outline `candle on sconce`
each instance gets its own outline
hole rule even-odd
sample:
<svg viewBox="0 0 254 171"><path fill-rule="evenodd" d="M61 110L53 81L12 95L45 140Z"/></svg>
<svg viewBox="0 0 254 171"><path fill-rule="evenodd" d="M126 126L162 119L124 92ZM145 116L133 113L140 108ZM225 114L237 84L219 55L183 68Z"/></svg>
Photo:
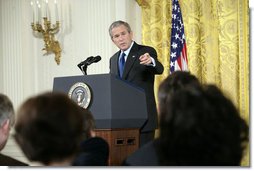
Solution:
<svg viewBox="0 0 254 171"><path fill-rule="evenodd" d="M46 7L45 0L42 0L41 3L41 14L42 20L45 16L46 18L46 9L45 11Z"/></svg>
<svg viewBox="0 0 254 171"><path fill-rule="evenodd" d="M59 21L58 10L57 4L57 0L55 0L55 13L56 21Z"/></svg>
<svg viewBox="0 0 254 171"><path fill-rule="evenodd" d="M52 22L50 21L51 17L50 7L54 8L53 4L47 4L50 2L47 0L29 0L32 8L33 22L31 25L31 27L33 31L33 33L36 32L36 38L39 33L43 38L45 45L44 43L44 47L45 48L41 49L46 51L46 54L50 53L54 53L55 55L55 60L59 66L61 54L62 49L61 51L60 43L54 38L56 33L58 33L59 29L60 29L60 25L59 21L56 20L56 24L51 24ZM57 2L58 1L54 0L55 4L55 12L56 10L55 16L58 20L58 16Z"/></svg>
<svg viewBox="0 0 254 171"><path fill-rule="evenodd" d="M32 23L35 23L35 15L34 4L32 0L30 3L31 4L32 12Z"/></svg>
<svg viewBox="0 0 254 171"><path fill-rule="evenodd" d="M46 17L49 21L49 13L48 0L45 0L46 5L45 8L46 6L45 12L46 10Z"/></svg>
<svg viewBox="0 0 254 171"><path fill-rule="evenodd" d="M37 15L37 19L36 23L39 23L40 19L40 6L39 8L40 5L38 0L36 2L36 9Z"/></svg>
<svg viewBox="0 0 254 171"><path fill-rule="evenodd" d="M41 6L38 2L38 23L40 23L41 17Z"/></svg>

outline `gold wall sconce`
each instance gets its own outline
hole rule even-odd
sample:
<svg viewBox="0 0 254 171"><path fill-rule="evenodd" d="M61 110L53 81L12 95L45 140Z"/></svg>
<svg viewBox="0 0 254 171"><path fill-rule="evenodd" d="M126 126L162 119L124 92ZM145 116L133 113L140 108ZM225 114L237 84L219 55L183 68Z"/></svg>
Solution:
<svg viewBox="0 0 254 171"><path fill-rule="evenodd" d="M55 34L59 33L60 23L58 18L57 1L55 0L55 10L56 24L51 24L50 18L50 14L48 4L48 0L42 0L41 2L38 0L36 2L36 4L34 0L31 1L32 11L33 9L33 21L31 24L32 30L42 35L44 42L44 48L41 50L45 50L46 52L44 55L52 53L56 54L55 55L55 60L58 66L60 63L61 53L61 49L60 44L55 38ZM43 17L40 16L43 15ZM42 24L41 22L42 19Z"/></svg>

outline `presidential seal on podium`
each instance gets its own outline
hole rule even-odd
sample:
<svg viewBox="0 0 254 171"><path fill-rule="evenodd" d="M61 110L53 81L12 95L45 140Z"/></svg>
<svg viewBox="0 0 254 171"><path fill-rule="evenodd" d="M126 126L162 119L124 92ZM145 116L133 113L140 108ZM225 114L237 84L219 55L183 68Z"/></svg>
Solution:
<svg viewBox="0 0 254 171"><path fill-rule="evenodd" d="M87 84L86 84L82 82L78 82L73 85L72 86L69 91L68 94L69 97L80 106L84 108L88 108L89 105L91 101L91 93L90 89Z"/></svg>

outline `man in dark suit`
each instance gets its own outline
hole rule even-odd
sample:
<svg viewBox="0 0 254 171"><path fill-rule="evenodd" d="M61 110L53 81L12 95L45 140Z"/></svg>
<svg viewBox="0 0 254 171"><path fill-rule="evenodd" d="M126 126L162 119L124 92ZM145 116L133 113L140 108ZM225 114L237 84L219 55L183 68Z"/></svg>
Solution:
<svg viewBox="0 0 254 171"><path fill-rule="evenodd" d="M133 41L133 33L128 23L121 21L114 21L109 28L109 32L111 39L114 43L120 50L113 55L110 60L110 73L116 75L125 80L141 88L145 91L147 103L148 120L145 124L141 129L140 142L140 147L147 142L151 141L154 137L155 130L158 126L157 112L154 94L154 78L155 74L162 74L164 69L163 65L157 60L157 53L155 49L148 46L140 45Z"/></svg>
<svg viewBox="0 0 254 171"><path fill-rule="evenodd" d="M20 161L5 155L1 154L0 155L0 166L27 166L29 165Z"/></svg>
<svg viewBox="0 0 254 171"><path fill-rule="evenodd" d="M15 120L14 109L11 100L5 95L0 93L0 151L4 148L8 140L11 128L14 124ZM0 153L0 166L28 166L28 164L22 162L8 156L4 155Z"/></svg>

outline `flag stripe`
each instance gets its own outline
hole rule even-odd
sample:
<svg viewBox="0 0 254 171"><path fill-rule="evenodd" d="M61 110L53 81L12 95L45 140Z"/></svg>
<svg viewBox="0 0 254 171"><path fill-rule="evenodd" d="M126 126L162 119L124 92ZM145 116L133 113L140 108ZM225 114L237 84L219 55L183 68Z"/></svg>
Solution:
<svg viewBox="0 0 254 171"><path fill-rule="evenodd" d="M170 60L170 71L171 73L178 70L184 70L184 71L188 70L188 69L187 48L185 38L183 21L179 3L178 0L172 0L172 26L171 33Z"/></svg>

